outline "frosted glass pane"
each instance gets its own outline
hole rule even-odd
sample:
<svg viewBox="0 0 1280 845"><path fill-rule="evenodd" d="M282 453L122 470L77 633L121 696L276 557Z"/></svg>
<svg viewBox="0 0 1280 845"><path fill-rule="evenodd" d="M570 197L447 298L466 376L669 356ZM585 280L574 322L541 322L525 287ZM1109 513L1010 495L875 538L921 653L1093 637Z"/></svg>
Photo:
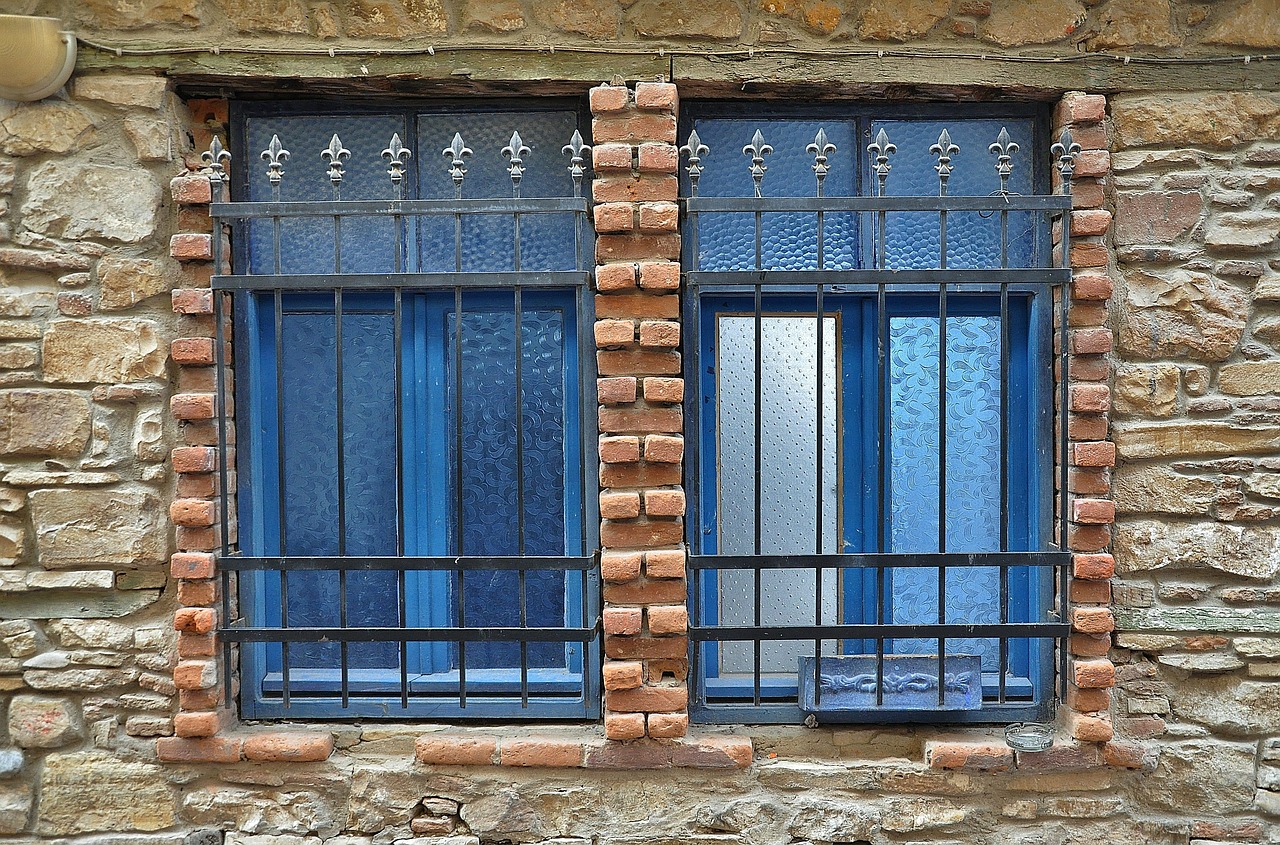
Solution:
<svg viewBox="0 0 1280 845"><path fill-rule="evenodd" d="M817 319L812 315L765 316L761 318L760 467L755 459L756 381L755 376L756 318L728 315L717 318L717 359L719 363L719 552L726 554L754 553L756 479L761 485L761 552L765 554L812 553L819 550L817 501L822 498L821 552L836 553L839 510L837 456L839 452L838 416L837 319L824 317L821 359L822 381L822 478L819 492L818 383L819 356ZM762 573L762 624L812 624L815 619L815 574L809 571L774 570ZM721 625L754 624L754 575L743 571L723 571L719 577ZM800 654L812 653L812 643L764 643L761 662L764 671L794 674ZM751 672L753 659L751 644L727 643L720 648L722 673ZM822 616L826 622L837 620L837 572L824 572Z"/></svg>

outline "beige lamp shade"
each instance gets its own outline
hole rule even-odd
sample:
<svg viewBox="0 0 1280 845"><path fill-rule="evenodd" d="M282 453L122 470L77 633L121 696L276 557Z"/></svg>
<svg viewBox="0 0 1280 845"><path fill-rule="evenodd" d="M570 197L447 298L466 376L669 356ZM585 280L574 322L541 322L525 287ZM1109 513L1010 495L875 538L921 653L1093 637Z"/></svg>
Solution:
<svg viewBox="0 0 1280 845"><path fill-rule="evenodd" d="M23 101L36 101L57 92L71 75L76 60L76 41L73 33L59 31L60 21L55 18L14 15L0 15L0 98Z"/></svg>

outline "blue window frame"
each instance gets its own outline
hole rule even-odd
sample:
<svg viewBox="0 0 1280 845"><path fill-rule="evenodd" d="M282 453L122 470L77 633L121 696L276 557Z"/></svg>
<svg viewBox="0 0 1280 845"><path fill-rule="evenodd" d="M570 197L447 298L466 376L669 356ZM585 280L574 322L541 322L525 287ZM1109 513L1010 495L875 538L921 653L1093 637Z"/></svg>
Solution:
<svg viewBox="0 0 1280 845"><path fill-rule="evenodd" d="M349 641L243 641L241 712L247 717L592 718L598 711L595 576L593 499L585 491L593 426L583 424L584 392L594 384L590 359L579 352L589 305L583 268L585 203L579 211L497 215L382 213L249 220L238 229L236 260L254 280L234 293L238 451L238 547L228 556L281 562L240 573L239 610L246 627L268 631L312 628L364 630ZM462 192L440 156L457 131L476 152L466 160L466 198L511 197L513 181L500 149L515 128L527 146L519 196L572 197L575 193L560 152L581 121L576 105L513 109L448 105L353 112L311 104L287 108L257 104L238 109L241 149L267 148L273 135L290 145L317 148L297 170L311 173L278 186L245 177L237 190L241 200L325 203L332 192L318 151L334 132L352 153L340 187L342 201L392 198L382 151L393 134L419 142L401 190L404 199L447 200ZM461 629L458 639L415 637L404 630ZM290 274L319 278L320 289L290 290ZM523 640L500 634L514 629L541 629ZM373 275L379 279L344 287L345 280ZM558 272L575 283L547 282Z"/></svg>
<svg viewBox="0 0 1280 845"><path fill-rule="evenodd" d="M690 453L691 604L695 629L694 716L706 722L800 721L804 658L814 655L927 655L940 675L938 636L805 639L792 631L826 625L991 625L1041 622L1054 605L1054 572L1044 566L838 566L835 557L1052 550L1053 298L1046 285L997 282L1000 269L1048 267L1050 240L1046 216L1019 209L1000 214L950 211L943 241L938 211L751 211L714 203L721 198L778 197L815 197L815 138L820 130L833 148L826 151L825 197L876 197L878 185L865 149L883 129L899 149L885 196L938 196L940 176L928 151L945 128L957 146L949 185L952 196L985 196L1002 188L987 149L1002 130L1027 154L1004 188L1027 196L1046 181L1030 152L1044 147L1036 112L922 107L908 120L885 109L734 106L690 103L683 128L703 144L696 185L682 172L684 194L711 199L688 207L685 261L688 274L686 377L697 385L686 405L696 428ZM1054 649L1051 638L1004 636L944 638L947 661L971 655L982 676L976 709L874 707L834 716L836 721L994 721L1043 715L1052 702ZM929 287L862 282L855 271L993 270L991 280ZM770 559L769 565L717 568L716 557ZM720 638L715 628L768 631L740 638ZM753 153L767 166L762 178L749 167ZM805 285L785 279L788 273L807 273Z"/></svg>

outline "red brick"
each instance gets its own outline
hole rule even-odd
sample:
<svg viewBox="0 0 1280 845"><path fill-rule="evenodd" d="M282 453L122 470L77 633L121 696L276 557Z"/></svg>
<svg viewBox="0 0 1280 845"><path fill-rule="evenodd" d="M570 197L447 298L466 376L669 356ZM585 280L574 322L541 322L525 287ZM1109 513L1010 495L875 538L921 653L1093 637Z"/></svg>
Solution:
<svg viewBox="0 0 1280 845"><path fill-rule="evenodd" d="M172 396L170 403L171 413L177 420L206 420L215 418L215 396L210 394L182 393Z"/></svg>
<svg viewBox="0 0 1280 845"><path fill-rule="evenodd" d="M180 689L178 693L179 697L179 709L186 711L215 710L224 703L225 691L218 689L208 689L190 690ZM188 635L179 635L180 641Z"/></svg>
<svg viewBox="0 0 1280 845"><path fill-rule="evenodd" d="M677 746L672 760L678 765L686 764L697 767L712 768L732 767L745 769L751 766L754 758L754 750L752 740L746 736L706 736L698 739L697 743L683 743Z"/></svg>
<svg viewBox="0 0 1280 845"><path fill-rule="evenodd" d="M1105 245L1098 243L1079 243L1073 242L1071 246L1071 267L1107 267L1109 260L1109 255Z"/></svg>
<svg viewBox="0 0 1280 845"><path fill-rule="evenodd" d="M626 346L635 342L635 324L630 320L605 319L596 321L594 328L594 336L596 345L601 348Z"/></svg>
<svg viewBox="0 0 1280 845"><path fill-rule="evenodd" d="M1080 178L1106 177L1109 173L1111 168L1111 160L1110 153L1104 149L1084 150L1077 155L1075 162L1075 177Z"/></svg>
<svg viewBox="0 0 1280 845"><path fill-rule="evenodd" d="M638 661L606 661L603 666L603 681L605 689L614 690L637 688L643 683L643 664Z"/></svg>
<svg viewBox="0 0 1280 845"><path fill-rule="evenodd" d="M1068 535L1068 548L1075 552L1097 552L1105 550L1111 543L1111 534L1109 526L1101 525L1071 525Z"/></svg>
<svg viewBox="0 0 1280 845"><path fill-rule="evenodd" d="M1099 179L1077 179L1072 186L1072 205L1073 209L1088 208L1098 208L1103 206L1105 202L1105 193Z"/></svg>
<svg viewBox="0 0 1280 845"><path fill-rule="evenodd" d="M1092 468L1074 467L1069 470L1068 485L1070 491L1079 495L1100 496L1110 495L1111 487L1110 470L1106 468ZM1100 419L1105 422L1105 418L1092 417L1095 422Z"/></svg>
<svg viewBox="0 0 1280 845"><path fill-rule="evenodd" d="M639 516L641 503L639 494L635 492L602 492L599 497L600 516L605 519L631 519Z"/></svg>
<svg viewBox="0 0 1280 845"><path fill-rule="evenodd" d="M689 669L689 660L685 658L665 658L661 659L652 659L645 661L645 677L647 682L654 685L661 685L669 681L676 682L683 682L687 680Z"/></svg>
<svg viewBox="0 0 1280 845"><path fill-rule="evenodd" d="M1078 498L1072 501L1072 518L1074 522L1084 524L1109 524L1115 522L1115 502L1103 499Z"/></svg>
<svg viewBox="0 0 1280 845"><path fill-rule="evenodd" d="M196 553L176 553L171 556L171 563L170 570L172 577L180 579L202 579L214 577L214 559L212 555Z"/></svg>
<svg viewBox="0 0 1280 845"><path fill-rule="evenodd" d="M1072 602L1084 604L1109 604L1111 600L1111 586L1109 581L1087 580L1073 578L1070 582L1069 589L1069 597Z"/></svg>
<svg viewBox="0 0 1280 845"><path fill-rule="evenodd" d="M1191 822L1190 833L1192 840L1203 839L1240 841L1245 842L1261 842L1264 831L1261 821L1248 819L1242 820L1206 820Z"/></svg>
<svg viewBox="0 0 1280 845"><path fill-rule="evenodd" d="M1106 634L1115 629L1114 618L1110 609L1103 607L1077 607L1072 609L1071 616L1073 629L1082 633L1095 634Z"/></svg>
<svg viewBox="0 0 1280 845"><path fill-rule="evenodd" d="M318 762L326 760L332 753L334 746L333 736L328 732L280 731L250 736L245 739L243 750L244 757L249 760L261 762Z"/></svg>
<svg viewBox="0 0 1280 845"><path fill-rule="evenodd" d="M676 232L678 227L678 206L673 202L643 202L639 204L638 227L641 232Z"/></svg>
<svg viewBox="0 0 1280 845"><path fill-rule="evenodd" d="M1062 127L1069 124L1076 125L1100 123L1105 117L1106 109L1106 98L1102 95L1068 92L1061 100L1055 110L1054 119L1054 127Z"/></svg>
<svg viewBox="0 0 1280 845"><path fill-rule="evenodd" d="M1115 569L1114 558L1109 554L1075 554L1073 558L1074 577L1084 579L1109 579L1114 575Z"/></svg>
<svg viewBox="0 0 1280 845"><path fill-rule="evenodd" d="M1080 745L1073 743L1056 743L1047 750L1040 752L1016 752L1017 769L1030 771L1069 772L1098 767L1102 762L1097 745Z"/></svg>
<svg viewBox="0 0 1280 845"><path fill-rule="evenodd" d="M627 232L635 229L635 207L629 203L603 203L595 206L593 210L594 218L594 225L597 232Z"/></svg>
<svg viewBox="0 0 1280 845"><path fill-rule="evenodd" d="M205 527L213 525L215 520L214 502L194 499L181 499L170 503L170 517L175 525L190 527Z"/></svg>
<svg viewBox="0 0 1280 845"><path fill-rule="evenodd" d="M190 660L188 661L180 661L174 669L173 678L175 686L180 689L212 689L217 683L217 675L216 666L212 661Z"/></svg>
<svg viewBox="0 0 1280 845"><path fill-rule="evenodd" d="M640 633L642 629L642 612L641 608L617 607L606 607L602 612L604 630L606 634L625 636L632 636Z"/></svg>
<svg viewBox="0 0 1280 845"><path fill-rule="evenodd" d="M644 552L644 569L646 577L660 579L674 579L685 578L685 551L678 549L672 550L657 550Z"/></svg>
<svg viewBox="0 0 1280 845"><path fill-rule="evenodd" d="M210 234L183 233L171 236L170 245L170 256L181 261L212 260L212 239Z"/></svg>
<svg viewBox="0 0 1280 845"><path fill-rule="evenodd" d="M1134 743L1114 742L1108 742L1101 747L1102 758L1106 765L1113 767L1140 770L1144 769L1149 770L1153 769L1155 754L1149 754L1143 746Z"/></svg>
<svg viewBox="0 0 1280 845"><path fill-rule="evenodd" d="M537 737L504 740L499 747L499 761L501 765L520 767L570 768L583 766L583 745L580 741Z"/></svg>
<svg viewBox="0 0 1280 845"><path fill-rule="evenodd" d="M596 271L596 285L598 290L605 291L614 291L634 288L636 284L637 268L635 264L620 263L597 266Z"/></svg>
<svg viewBox="0 0 1280 845"><path fill-rule="evenodd" d="M674 319L679 317L679 298L674 295L657 295L641 293L633 294L598 295L595 299L596 317L604 318L650 320L655 319Z"/></svg>
<svg viewBox="0 0 1280 845"><path fill-rule="evenodd" d="M1092 328L1073 331L1071 335L1071 351L1077 354L1103 354L1113 351L1113 333L1107 328Z"/></svg>
<svg viewBox="0 0 1280 845"><path fill-rule="evenodd" d="M182 607L175 612L173 626L176 631L198 634L206 634L211 632L216 628L217 622L216 614L212 609L206 608Z"/></svg>
<svg viewBox="0 0 1280 845"><path fill-rule="evenodd" d="M602 176L595 179L592 184L592 197L596 203L632 203L670 201L676 199L678 191L678 182L675 176L662 173L644 172L636 174L625 174ZM641 149L641 167L644 168L645 156L645 147L650 145L643 145ZM669 169L674 174L674 167Z"/></svg>
<svg viewBox="0 0 1280 845"><path fill-rule="evenodd" d="M646 687L627 690L610 691L606 695L606 707L616 712L674 712L686 709L688 701L687 688L682 686L674 687Z"/></svg>
<svg viewBox="0 0 1280 845"><path fill-rule="evenodd" d="M606 551L601 553L601 577L607 582L621 583L633 580L639 577L641 566L642 552L628 552Z"/></svg>
<svg viewBox="0 0 1280 845"><path fill-rule="evenodd" d="M585 767L595 769L634 770L670 768L673 749L664 744L644 742L610 742L599 746L588 748L585 761Z"/></svg>
<svg viewBox="0 0 1280 845"><path fill-rule="evenodd" d="M1112 687L1115 683L1115 668L1111 661L1106 659L1093 659L1081 660L1073 660L1072 667L1072 678L1077 687L1095 689Z"/></svg>
<svg viewBox="0 0 1280 845"><path fill-rule="evenodd" d="M171 194L175 202L181 205L201 205L210 203L212 198L210 181L207 175L189 173L173 178L170 183Z"/></svg>
<svg viewBox="0 0 1280 845"><path fill-rule="evenodd" d="M1099 442L1085 442L1072 444L1073 463L1077 466L1086 467L1114 467L1116 455L1114 443L1101 441Z"/></svg>
<svg viewBox="0 0 1280 845"><path fill-rule="evenodd" d="M191 315L213 314L213 296L211 290L196 288L174 289L171 293L171 301L172 309L175 313Z"/></svg>
<svg viewBox="0 0 1280 845"><path fill-rule="evenodd" d="M644 448L644 459L651 462L662 463L678 463L682 460L684 443L683 437L652 434L645 437Z"/></svg>
<svg viewBox="0 0 1280 845"><path fill-rule="evenodd" d="M671 83L655 82L641 82L636 84L635 93L635 99L637 108L657 110L675 110L677 103L677 90L675 85Z"/></svg>
<svg viewBox="0 0 1280 845"><path fill-rule="evenodd" d="M200 581L191 581L185 580L179 582L177 589L178 602L185 607L209 607L214 604L217 596L217 589L213 580Z"/></svg>
<svg viewBox="0 0 1280 845"><path fill-rule="evenodd" d="M603 234L596 239L596 264L602 264L621 261L640 261L661 259L676 260L680 257L680 235L667 233L668 234L643 234L637 235Z"/></svg>
<svg viewBox="0 0 1280 845"><path fill-rule="evenodd" d="M647 515L654 517L678 517L684 515L686 506L685 495L682 489L647 490L644 494L644 508Z"/></svg>
<svg viewBox="0 0 1280 845"><path fill-rule="evenodd" d="M1144 716L1136 718L1126 718L1122 720L1123 733L1133 738L1144 739L1159 737L1167 734L1167 726L1163 718L1156 716Z"/></svg>
<svg viewBox="0 0 1280 845"><path fill-rule="evenodd" d="M624 111L628 106L630 99L630 93L628 88L624 86L603 85L591 88L589 94L589 106L592 114L619 112Z"/></svg>
<svg viewBox="0 0 1280 845"><path fill-rule="evenodd" d="M1106 413L1110 408L1110 389L1106 385L1090 384L1071 385L1070 392L1070 409L1077 412L1088 413Z"/></svg>
<svg viewBox="0 0 1280 845"><path fill-rule="evenodd" d="M600 460L607 463L622 463L638 461L640 457L640 439L635 436L602 436L599 440L599 450Z"/></svg>
<svg viewBox="0 0 1280 845"><path fill-rule="evenodd" d="M466 736L442 736L435 734L420 736L415 742L415 757L419 762L430 765L492 765L497 751L497 740L490 737Z"/></svg>
<svg viewBox="0 0 1280 845"><path fill-rule="evenodd" d="M680 276L680 264L672 262L644 262L639 265L640 288L648 290L673 290L679 288Z"/></svg>
<svg viewBox="0 0 1280 845"><path fill-rule="evenodd" d="M1109 420L1106 414L1070 414L1068 425L1068 437L1074 441L1088 441L1105 439L1109 433Z"/></svg>
<svg viewBox="0 0 1280 845"><path fill-rule="evenodd" d="M682 658L687 657L688 647L688 637L662 637L658 638L605 636L605 652L610 658L619 659Z"/></svg>
<svg viewBox="0 0 1280 845"><path fill-rule="evenodd" d="M645 719L644 714L634 713L606 713L604 717L605 734L607 739L614 740L633 740L641 738L645 735Z"/></svg>
<svg viewBox="0 0 1280 845"><path fill-rule="evenodd" d="M682 378L648 377L643 380L643 395L646 402L657 403L679 403L683 401L684 393L684 382Z"/></svg>
<svg viewBox="0 0 1280 845"><path fill-rule="evenodd" d="M993 742L965 742L938 740L925 742L925 759L931 768L949 770L961 770L977 772L1002 772L1010 770L1014 764L1014 753L1005 745Z"/></svg>
<svg viewBox="0 0 1280 845"><path fill-rule="evenodd" d="M178 338L171 343L171 356L175 363L186 366L209 366L215 363L214 342L209 338Z"/></svg>
<svg viewBox="0 0 1280 845"><path fill-rule="evenodd" d="M635 402L637 393L637 380L633 377L607 377L597 379L598 400L600 404L629 404Z"/></svg>
<svg viewBox="0 0 1280 845"><path fill-rule="evenodd" d="M646 433L651 432L672 433L682 431L682 411L679 406L658 408L610 408L602 407L598 409L598 422L600 431L609 433L636 432Z"/></svg>
<svg viewBox="0 0 1280 845"><path fill-rule="evenodd" d="M678 464L629 464L600 464L600 486L613 488L628 487L646 487L681 484L682 480L682 467Z"/></svg>
<svg viewBox="0 0 1280 845"><path fill-rule="evenodd" d="M618 584L606 584L602 592L606 602L621 605L680 603L687 600L687 594L683 580L655 580L635 581Z"/></svg>
<svg viewBox="0 0 1280 845"><path fill-rule="evenodd" d="M243 740L235 737L213 737L201 739L190 739L179 737L162 737L156 741L157 756L161 761L168 762L199 763L234 763L240 760Z"/></svg>
<svg viewBox="0 0 1280 845"><path fill-rule="evenodd" d="M624 112L595 117L592 122L592 137L596 143L625 142L634 144L649 141L657 141L675 144L676 140L676 119L673 114L659 113Z"/></svg>
<svg viewBox="0 0 1280 845"><path fill-rule="evenodd" d="M683 737L688 733L689 723L689 716L685 713L653 713L648 716L648 732L651 737L663 739L675 739Z"/></svg>
<svg viewBox="0 0 1280 845"><path fill-rule="evenodd" d="M639 144L637 162L639 171L655 173L672 174L677 173L679 158L678 150L675 144L667 143L648 142ZM665 197L654 197L654 199L675 199L677 195L677 190L674 186Z"/></svg>
<svg viewBox="0 0 1280 845"><path fill-rule="evenodd" d="M1072 297L1077 300L1104 301L1110 298L1114 292L1114 285L1109 276L1098 273L1081 273L1073 276L1072 287Z"/></svg>
<svg viewBox="0 0 1280 845"><path fill-rule="evenodd" d="M680 344L680 324L676 322L653 320L641 322L639 336L641 347L658 348L678 348Z"/></svg>
<svg viewBox="0 0 1280 845"><path fill-rule="evenodd" d="M1104 657L1108 655L1111 645L1110 635L1078 634L1070 635L1068 646L1071 654L1081 657Z"/></svg>
<svg viewBox="0 0 1280 845"><path fill-rule="evenodd" d="M176 480L175 495L185 498L212 498L218 494L217 478L211 474L179 474Z"/></svg>
<svg viewBox="0 0 1280 845"><path fill-rule="evenodd" d="M185 659L190 658L213 657L216 652L217 640L213 634L196 635L181 633L177 639L177 651L179 658ZM211 702L208 706L215 706ZM216 694L213 698L216 702Z"/></svg>
<svg viewBox="0 0 1280 845"><path fill-rule="evenodd" d="M1107 303L1099 301L1089 301L1077 300L1070 309L1068 317L1069 327L1077 328L1099 327L1104 326L1107 320Z"/></svg>
<svg viewBox="0 0 1280 845"><path fill-rule="evenodd" d="M204 738L211 737L217 734L222 725L222 714L218 711L209 711L207 712L180 712L175 715L173 721L175 734L179 737L190 738Z"/></svg>
<svg viewBox="0 0 1280 845"><path fill-rule="evenodd" d="M1106 234L1110 226L1112 217L1111 213L1103 209L1090 209L1086 210L1074 211L1071 217L1071 232L1073 236L1098 236Z"/></svg>
<svg viewBox="0 0 1280 845"><path fill-rule="evenodd" d="M682 605L674 605L672 606L652 606L647 609L648 614L649 632L654 635L685 634L688 629L688 614L686 608Z"/></svg>
<svg viewBox="0 0 1280 845"><path fill-rule="evenodd" d="M680 374L682 366L681 356L678 351L641 350L636 348L614 351L602 350L597 353L597 368L600 375L637 375L660 374Z"/></svg>
<svg viewBox="0 0 1280 845"><path fill-rule="evenodd" d="M1073 710L1083 712L1096 712L1109 710L1110 705L1110 691L1106 689L1082 689L1068 683L1066 702L1068 707Z"/></svg>
<svg viewBox="0 0 1280 845"><path fill-rule="evenodd" d="M1104 382L1108 380L1111 374L1109 362L1101 355L1073 355L1070 359L1070 377L1072 381ZM1075 438L1076 439L1099 439L1093 437ZM1096 421L1096 417L1089 418L1090 423Z"/></svg>
<svg viewBox="0 0 1280 845"><path fill-rule="evenodd" d="M633 149L630 144L618 143L598 143L593 147L592 152L593 169L598 172L612 170L631 170L633 163Z"/></svg>
<svg viewBox="0 0 1280 845"><path fill-rule="evenodd" d="M1114 731L1109 715L1090 715L1072 712L1068 716L1068 731L1074 739L1084 742L1109 742L1114 736Z"/></svg>

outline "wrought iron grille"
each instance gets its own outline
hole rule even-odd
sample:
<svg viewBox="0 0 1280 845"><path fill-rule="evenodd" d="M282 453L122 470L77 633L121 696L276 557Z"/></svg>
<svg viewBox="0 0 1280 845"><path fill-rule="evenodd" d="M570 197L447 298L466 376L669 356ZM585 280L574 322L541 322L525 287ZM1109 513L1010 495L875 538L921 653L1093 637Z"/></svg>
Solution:
<svg viewBox="0 0 1280 845"><path fill-rule="evenodd" d="M989 139L991 193L953 194L958 168L979 166L959 156L955 124L932 137L912 137L909 195L894 195L895 135L919 136L907 121L852 119L841 143L866 143L862 156L845 146L840 196L830 190L838 150L826 126L782 119L747 138L741 114L709 111L711 120L694 118L681 152L686 234L686 418L693 433L688 448L692 708L701 721L1008 721L1045 717L1065 680L1069 554L1062 539L1068 519L1066 455L1068 224L1052 245L1053 223L1067 218L1077 145L1066 132L1051 147L1061 193L1017 190L1010 174L1034 187L1025 153L1004 128ZM998 416L988 447L994 457L985 474L955 480L957 454L981 445L965 442L967 414ZM974 366L957 351L968 321L983 324L965 355L986 356L984 397L955 383L957 367ZM914 373L899 368L895 355L912 325L929 339L917 342ZM779 133L781 177L769 179L775 151L764 131ZM956 499L982 487L998 508ZM911 461L929 466L927 483L910 481ZM985 542L966 535L964 522L985 524ZM967 583L980 597L981 611L956 592ZM708 195L708 166L719 156L718 180ZM985 242L976 256L961 249ZM973 144L974 124L961 133Z"/></svg>
<svg viewBox="0 0 1280 845"><path fill-rule="evenodd" d="M222 501L236 493L236 514L223 509L217 565L221 580L225 689L232 696L234 658L239 651L242 714L251 717L591 718L598 713L599 612L592 463L595 435L587 402L594 394L594 361L578 352L577 339L590 336L588 202L581 189L591 150L576 129L559 150L531 149L516 130L505 147L472 151L463 137L465 123L429 169L394 133L381 153L382 187L369 184L378 166L376 147L349 151L337 133L315 156L305 200L288 199L290 152L274 133L262 154L262 184L237 201L227 199L228 154L216 138L204 158L211 184L218 407L230 411L230 388L235 388L235 430L223 412L217 429ZM544 187L561 164L562 196L525 196L531 166L538 164ZM487 168L490 194L505 173L509 197L471 196L473 163ZM437 198L413 198L407 189L431 179ZM229 232L238 269L230 273L223 254ZM349 192L356 163L363 182ZM230 444L238 443L236 466L229 464Z"/></svg>

